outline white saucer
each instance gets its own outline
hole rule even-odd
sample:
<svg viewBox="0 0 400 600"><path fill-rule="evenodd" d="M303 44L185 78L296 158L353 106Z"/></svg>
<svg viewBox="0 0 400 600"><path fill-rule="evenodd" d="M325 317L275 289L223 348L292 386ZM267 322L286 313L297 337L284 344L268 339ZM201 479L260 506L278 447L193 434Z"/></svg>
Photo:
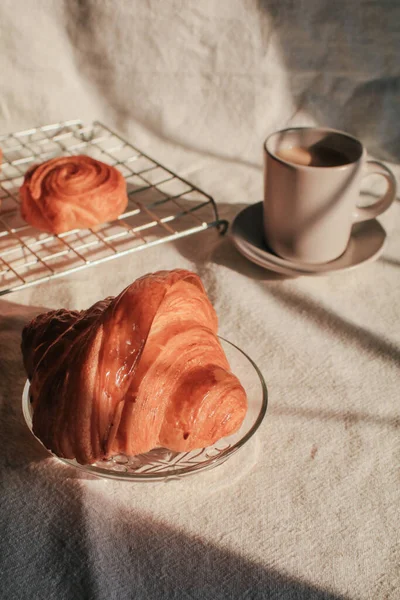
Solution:
<svg viewBox="0 0 400 600"><path fill-rule="evenodd" d="M277 256L270 251L265 244L263 234L263 201L244 208L234 219L231 230L231 235L233 242L240 253L256 264L267 269L289 276L310 275L321 275L330 272L349 270L376 259L382 252L386 237L386 232L379 222L374 219L355 224L352 229L351 236L346 251L336 260L320 265L312 265L298 264Z"/></svg>

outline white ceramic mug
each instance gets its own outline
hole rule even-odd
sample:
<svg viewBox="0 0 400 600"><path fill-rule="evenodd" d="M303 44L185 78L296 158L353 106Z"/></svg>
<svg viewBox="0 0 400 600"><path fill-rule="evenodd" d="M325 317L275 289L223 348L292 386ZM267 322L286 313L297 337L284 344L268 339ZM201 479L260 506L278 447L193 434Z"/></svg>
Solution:
<svg viewBox="0 0 400 600"><path fill-rule="evenodd" d="M306 127L288 129L274 133L268 137L264 145L265 166L264 171L264 230L266 243L275 253L284 258L303 263L317 264L331 261L339 257L346 249L354 223L374 218L389 208L396 196L396 181L392 172L383 164L378 161L366 160L366 151L360 141L346 133L330 129ZM387 189L383 196L369 207L358 206L362 176L371 174L381 174L387 181ZM318 166L298 163L304 162L301 152L322 157ZM329 153L339 159L333 164L328 160L324 162L324 153L329 157ZM296 148L301 150L300 154L296 155Z"/></svg>

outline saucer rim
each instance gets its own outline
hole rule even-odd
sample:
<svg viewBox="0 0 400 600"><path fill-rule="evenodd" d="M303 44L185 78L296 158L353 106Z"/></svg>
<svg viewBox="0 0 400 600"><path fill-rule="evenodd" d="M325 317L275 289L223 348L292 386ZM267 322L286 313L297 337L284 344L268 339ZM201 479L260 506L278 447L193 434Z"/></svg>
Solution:
<svg viewBox="0 0 400 600"><path fill-rule="evenodd" d="M242 209L233 219L229 233L230 237L238 251L249 260L261 267L284 275L293 276L299 276L303 275L312 276L321 276L326 274L353 270L365 264L377 260L384 250L387 238L387 232L378 219L370 219L380 227L382 235L382 242L380 247L372 254L360 262L343 266L334 266L334 263L342 258L343 254L336 259L328 263L315 265L314 269L312 265L300 264L296 267L292 262L285 259L274 254L266 248L262 249L255 245L244 239L234 231L235 227L242 214L247 210L252 209L263 204L263 200L249 205ZM258 254L256 250L261 253L265 253L265 257Z"/></svg>

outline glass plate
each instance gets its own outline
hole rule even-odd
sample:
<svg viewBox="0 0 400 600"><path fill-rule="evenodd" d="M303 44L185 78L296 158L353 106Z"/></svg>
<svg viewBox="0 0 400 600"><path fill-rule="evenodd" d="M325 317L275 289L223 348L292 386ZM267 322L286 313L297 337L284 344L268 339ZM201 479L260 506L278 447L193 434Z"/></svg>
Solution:
<svg viewBox="0 0 400 600"><path fill-rule="evenodd" d="M239 348L227 340L220 338L221 343L233 372L239 379L245 390L248 398L248 410L244 421L239 431L232 435L222 439L211 446L189 452L179 453L162 448L154 449L147 453L131 457L123 455L115 456L107 460L102 460L90 465L81 465L74 460L55 457L59 460L92 475L122 480L135 481L152 481L179 478L218 466L223 463L248 441L259 427L266 413L268 397L266 384L262 375L256 364ZM32 433L32 412L29 397L29 381L27 381L24 388L22 400L22 407L25 420Z"/></svg>

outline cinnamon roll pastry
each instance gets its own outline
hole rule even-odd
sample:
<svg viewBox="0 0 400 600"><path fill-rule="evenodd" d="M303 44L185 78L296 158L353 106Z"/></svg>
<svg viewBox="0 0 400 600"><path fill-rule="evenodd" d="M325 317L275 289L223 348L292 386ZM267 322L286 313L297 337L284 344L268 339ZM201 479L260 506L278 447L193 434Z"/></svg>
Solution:
<svg viewBox="0 0 400 600"><path fill-rule="evenodd" d="M25 175L24 181L20 189L21 205L21 215L25 221L40 230L57 234L71 230L92 227L104 222L116 219L126 208L128 202L125 178L116 168L84 155L55 158L38 165L34 165Z"/></svg>
<svg viewBox="0 0 400 600"><path fill-rule="evenodd" d="M115 298L108 298L83 311L53 311L40 315L23 329L22 348L24 362L31 384L30 390L33 412L33 431L43 444L58 456L77 460L80 464L88 464L117 454L136 455L162 446L177 452L188 451L208 446L238 430L246 414L247 400L243 387L232 372L217 336L217 316L197 275L184 269L149 274L134 282Z"/></svg>

